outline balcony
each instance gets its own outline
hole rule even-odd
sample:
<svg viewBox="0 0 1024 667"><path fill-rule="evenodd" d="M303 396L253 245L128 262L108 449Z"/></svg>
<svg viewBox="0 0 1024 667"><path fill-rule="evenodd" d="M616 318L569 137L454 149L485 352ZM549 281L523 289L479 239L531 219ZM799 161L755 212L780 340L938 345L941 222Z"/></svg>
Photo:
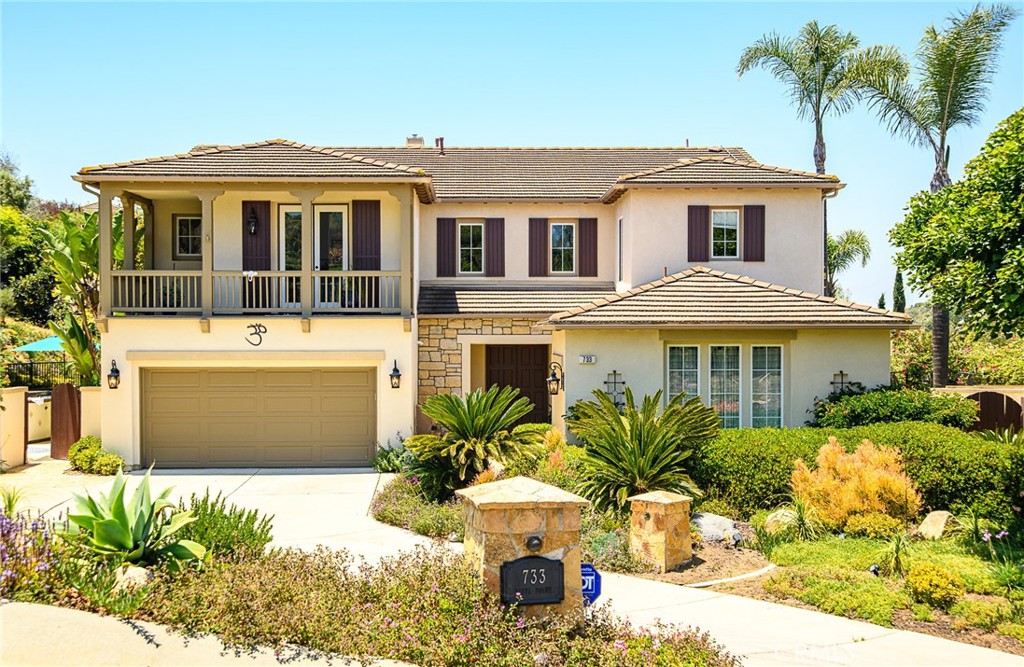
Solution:
<svg viewBox="0 0 1024 667"><path fill-rule="evenodd" d="M402 273L398 271L316 271L305 281L301 271L212 271L205 285L203 271L116 270L111 272L111 312L125 314L204 315L204 289L213 295L209 306L212 315L266 314L303 314L303 295L310 294L311 313L324 315L339 314L402 314Z"/></svg>

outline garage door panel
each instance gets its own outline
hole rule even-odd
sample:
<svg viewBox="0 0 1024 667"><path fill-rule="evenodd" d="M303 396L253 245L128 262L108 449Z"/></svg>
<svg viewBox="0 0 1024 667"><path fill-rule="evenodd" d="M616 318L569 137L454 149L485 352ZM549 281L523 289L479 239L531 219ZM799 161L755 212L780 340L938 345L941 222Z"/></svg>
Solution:
<svg viewBox="0 0 1024 667"><path fill-rule="evenodd" d="M165 467L338 466L367 466L376 438L376 369L301 369L144 369L142 393L143 417L143 461Z"/></svg>

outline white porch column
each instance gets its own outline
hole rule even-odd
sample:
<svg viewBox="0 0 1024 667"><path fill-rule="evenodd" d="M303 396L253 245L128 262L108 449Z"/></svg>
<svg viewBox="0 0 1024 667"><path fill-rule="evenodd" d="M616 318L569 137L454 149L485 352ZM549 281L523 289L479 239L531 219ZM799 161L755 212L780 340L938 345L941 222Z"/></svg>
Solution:
<svg viewBox="0 0 1024 667"><path fill-rule="evenodd" d="M143 243L144 247L143 260L145 269L154 269L154 253L153 249L155 224L155 214L153 202L144 204L144 234Z"/></svg>
<svg viewBox="0 0 1024 667"><path fill-rule="evenodd" d="M99 300L99 316L104 319L111 315L112 291L112 278L111 274L112 260L112 206L113 194L101 187L99 198L98 224L99 228L99 277L100 281Z"/></svg>
<svg viewBox="0 0 1024 667"><path fill-rule="evenodd" d="M291 195L299 199L301 207L302 230L301 239L301 285L300 292L302 317L307 318L311 316L313 305L314 283L313 276L314 230L315 225L313 203L316 198L323 194L323 190L317 189L290 190Z"/></svg>
<svg viewBox="0 0 1024 667"><path fill-rule="evenodd" d="M413 199L411 187L405 187L398 195L400 206L400 235L401 243L400 266L401 275L400 292L401 312L403 317L407 318L411 316L413 300L413 254L412 250L413 242Z"/></svg>
<svg viewBox="0 0 1024 667"><path fill-rule="evenodd" d="M129 192L123 192L120 196L123 214L123 225L122 229L123 243L123 270L130 271L135 269L134 262L135 228L136 224L135 217L135 203Z"/></svg>
<svg viewBox="0 0 1024 667"><path fill-rule="evenodd" d="M213 203L216 198L223 194L224 190L216 191L196 191L192 193L200 199L202 208L202 262L201 295L202 314L204 318L212 315L213 305L213 227Z"/></svg>

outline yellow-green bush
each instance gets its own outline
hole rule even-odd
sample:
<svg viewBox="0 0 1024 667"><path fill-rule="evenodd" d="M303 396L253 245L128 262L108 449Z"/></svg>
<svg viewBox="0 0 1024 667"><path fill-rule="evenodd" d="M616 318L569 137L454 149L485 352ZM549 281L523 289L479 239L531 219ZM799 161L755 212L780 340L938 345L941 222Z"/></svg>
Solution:
<svg viewBox="0 0 1024 667"><path fill-rule="evenodd" d="M905 523L899 519L881 513L870 513L866 514L856 514L849 517L845 526L845 533L852 537L864 537L887 540L905 529Z"/></svg>
<svg viewBox="0 0 1024 667"><path fill-rule="evenodd" d="M112 452L103 451L101 439L93 436L85 436L69 447L68 460L71 468L88 474L105 475L113 475L125 465L122 457Z"/></svg>
<svg viewBox="0 0 1024 667"><path fill-rule="evenodd" d="M965 599L959 601L950 608L950 612L955 618L953 623L954 627L959 630L975 627L987 630L992 629L1006 621L1012 620L1012 608L1010 603L1004 599L985 600L981 599Z"/></svg>
<svg viewBox="0 0 1024 667"><path fill-rule="evenodd" d="M959 576L931 563L921 563L911 567L905 579L904 584L907 592L913 600L931 605L937 608L947 609L963 596L965 591L963 583Z"/></svg>
<svg viewBox="0 0 1024 667"><path fill-rule="evenodd" d="M831 528L842 529L851 515L873 513L884 514L906 521L913 519L920 511L921 497L916 487L904 471L899 452L888 447L877 447L866 439L851 454L834 438L830 437L828 441L818 452L816 469L811 471L801 458L797 460L792 475L792 487L794 496L816 509L822 522Z"/></svg>

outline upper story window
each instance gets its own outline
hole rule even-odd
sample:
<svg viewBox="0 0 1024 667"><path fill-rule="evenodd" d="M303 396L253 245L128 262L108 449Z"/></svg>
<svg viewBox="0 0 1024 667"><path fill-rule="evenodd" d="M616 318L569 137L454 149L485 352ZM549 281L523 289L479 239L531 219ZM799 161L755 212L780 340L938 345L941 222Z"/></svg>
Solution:
<svg viewBox="0 0 1024 667"><path fill-rule="evenodd" d="M202 217L197 215L190 215L176 214L172 216L175 236L173 259L180 260L200 259L202 255Z"/></svg>
<svg viewBox="0 0 1024 667"><path fill-rule="evenodd" d="M484 270L484 246L483 242L484 226L483 222L459 222L458 230L459 274L482 274Z"/></svg>
<svg viewBox="0 0 1024 667"><path fill-rule="evenodd" d="M550 237L551 259L550 271L554 274L567 274L576 272L576 224L572 222L551 222L550 227Z"/></svg>
<svg viewBox="0 0 1024 667"><path fill-rule="evenodd" d="M712 231L712 259L739 259L739 235L740 215L738 209L713 209L711 213Z"/></svg>

